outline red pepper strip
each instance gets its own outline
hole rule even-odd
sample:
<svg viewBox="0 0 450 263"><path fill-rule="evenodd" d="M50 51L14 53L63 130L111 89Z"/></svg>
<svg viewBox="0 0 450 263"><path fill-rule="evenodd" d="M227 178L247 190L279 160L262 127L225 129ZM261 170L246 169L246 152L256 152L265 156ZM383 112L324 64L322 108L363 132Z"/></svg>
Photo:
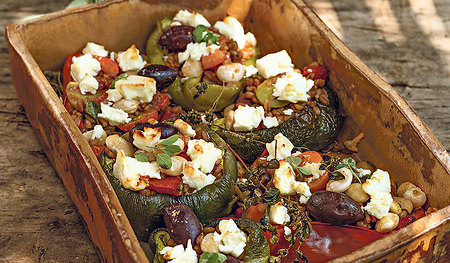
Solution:
<svg viewBox="0 0 450 263"><path fill-rule="evenodd" d="M179 196L180 194L179 187L180 183L181 183L179 178L177 177L167 177L163 179L150 178L149 180L145 180L149 183L148 184L147 188L160 194L169 194L175 196Z"/></svg>
<svg viewBox="0 0 450 263"><path fill-rule="evenodd" d="M101 153L106 147L107 146L91 146L92 149L97 158L99 158L99 157Z"/></svg>
<svg viewBox="0 0 450 263"><path fill-rule="evenodd" d="M66 60L64 64L63 71L63 78L64 96L65 94L65 89L68 83L72 81L73 81L73 79L70 73L72 62L73 57L77 57L83 55L83 54L79 52L77 53L71 54Z"/></svg>
<svg viewBox="0 0 450 263"><path fill-rule="evenodd" d="M136 117L136 119L128 123L121 125L117 126L118 128L124 132L126 132L130 131L131 128L138 123L142 123L146 122L151 119L153 119L157 120L158 118L158 111L156 110L152 110L147 112L146 112Z"/></svg>
<svg viewBox="0 0 450 263"><path fill-rule="evenodd" d="M405 218L400 218L399 222L397 226L394 230L398 230L404 227L418 219L419 219L425 216L425 211L423 208L419 208L411 214L404 217Z"/></svg>

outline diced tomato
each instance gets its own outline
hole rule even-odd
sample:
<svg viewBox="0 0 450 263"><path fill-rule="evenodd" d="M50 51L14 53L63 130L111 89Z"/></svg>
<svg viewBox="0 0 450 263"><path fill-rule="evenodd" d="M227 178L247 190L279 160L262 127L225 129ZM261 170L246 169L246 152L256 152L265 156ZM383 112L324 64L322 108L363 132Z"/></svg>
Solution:
<svg viewBox="0 0 450 263"><path fill-rule="evenodd" d="M306 77L312 74L314 74L313 80L314 79L321 79L325 80L327 77L327 71L325 67L324 66L317 63L304 67L302 73L303 76Z"/></svg>
<svg viewBox="0 0 450 263"><path fill-rule="evenodd" d="M147 187L147 188L160 194L169 194L175 196L179 196L180 194L179 188L180 184L181 183L179 178L177 177L170 177L170 176L163 179L160 179L152 178L146 181L150 184Z"/></svg>
<svg viewBox="0 0 450 263"><path fill-rule="evenodd" d="M100 62L101 70L106 74L112 77L112 78L116 78L118 75L120 71L120 69L118 63L106 57L103 57L94 55L93 58L94 58Z"/></svg>
<svg viewBox="0 0 450 263"><path fill-rule="evenodd" d="M325 189L327 184L329 180L328 171L325 171L319 178L315 179L310 182L307 183L310 189L311 193L313 193L317 191Z"/></svg>
<svg viewBox="0 0 450 263"><path fill-rule="evenodd" d="M99 158L99 157L102 152L106 147L107 146L97 146L91 145L91 147L93 151L97 158Z"/></svg>
<svg viewBox="0 0 450 263"><path fill-rule="evenodd" d="M138 116L130 122L122 125L117 126L119 129L125 132L128 132L134 125L138 123L142 123L146 122L151 119L153 119L157 120L158 118L158 111L156 110L151 110L149 111L144 113Z"/></svg>
<svg viewBox="0 0 450 263"><path fill-rule="evenodd" d="M251 219L254 221L259 223L262 218L264 217L267 204L265 203L259 203L259 204L251 206L246 210L243 216L243 217Z"/></svg>
<svg viewBox="0 0 450 263"><path fill-rule="evenodd" d="M202 56L202 58L201 60L203 69L209 69L217 66L221 64L225 61L227 57L226 54L219 50L214 51L216 52L210 54L207 56Z"/></svg>
<svg viewBox="0 0 450 263"><path fill-rule="evenodd" d="M175 120L179 118L179 114L173 112L173 109L171 107L167 107L161 114L159 120L159 122L161 122L169 120Z"/></svg>
<svg viewBox="0 0 450 263"><path fill-rule="evenodd" d="M323 159L319 152L313 151L307 151L297 155L294 155L303 159L301 165L304 165L306 163L318 163L323 161Z"/></svg>
<svg viewBox="0 0 450 263"><path fill-rule="evenodd" d="M150 104L155 106L159 108L160 110L164 110L169 104L170 103L170 99L168 95L167 94L156 91L156 94L154 95Z"/></svg>
<svg viewBox="0 0 450 263"><path fill-rule="evenodd" d="M399 222L397 226L394 230L398 230L406 226L416 220L421 218L425 216L425 211L423 208L419 208L411 214L399 219Z"/></svg>

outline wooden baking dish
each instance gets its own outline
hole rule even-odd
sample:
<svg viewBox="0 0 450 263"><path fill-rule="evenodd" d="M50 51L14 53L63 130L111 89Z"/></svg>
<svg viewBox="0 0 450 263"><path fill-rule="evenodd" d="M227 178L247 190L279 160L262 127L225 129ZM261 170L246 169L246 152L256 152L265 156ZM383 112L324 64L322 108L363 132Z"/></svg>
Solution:
<svg viewBox="0 0 450 263"><path fill-rule="evenodd" d="M304 2L292 0L274 0L186 1L164 0L128 1L114 0L108 2L57 12L33 20L7 25L6 36L9 42L10 61L14 83L19 98L46 154L63 181L67 190L83 218L90 235L104 260L110 262L148 262L113 190L88 144L43 74L43 70L60 70L66 57L70 54L81 49L88 41L103 44L108 50L121 51L134 44L143 52L147 38L155 27L156 21L165 15L172 15L182 8L194 9L202 13L211 21L224 18L227 12L237 16L257 38L263 54L286 49L290 54L296 66L300 68L313 61L320 61L329 71L329 84L338 94L342 110L347 116L339 138L344 141L364 131L365 138L358 146L359 150L358 157L373 162L380 168L389 172L396 182L410 181L422 188L427 194L432 206L440 210L357 251L335 260L335 262L393 262L412 259L429 262L450 260L448 244L450 239L450 198L449 155L418 116L392 88L364 64L336 37Z"/></svg>

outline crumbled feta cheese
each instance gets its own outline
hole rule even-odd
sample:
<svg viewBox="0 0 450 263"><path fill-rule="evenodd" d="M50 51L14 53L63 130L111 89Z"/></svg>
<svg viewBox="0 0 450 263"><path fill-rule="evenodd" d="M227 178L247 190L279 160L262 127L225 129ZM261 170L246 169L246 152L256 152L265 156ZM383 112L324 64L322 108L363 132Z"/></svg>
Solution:
<svg viewBox="0 0 450 263"><path fill-rule="evenodd" d="M291 109L287 109L282 112L286 115L292 115L293 112L295 112Z"/></svg>
<svg viewBox="0 0 450 263"><path fill-rule="evenodd" d="M82 51L83 54L88 54L95 55L103 57L107 57L108 56L108 52L109 51L105 50L104 46L100 45L97 44L92 42L88 42L85 47Z"/></svg>
<svg viewBox="0 0 450 263"><path fill-rule="evenodd" d="M206 42L202 42L200 43L189 43L187 46L185 51L183 52L178 53L178 57L179 63L183 63L185 61L189 58L190 58L195 61L201 60L202 56L206 56L212 53L213 53L221 47L219 46L214 44L207 46Z"/></svg>
<svg viewBox="0 0 450 263"><path fill-rule="evenodd" d="M202 139L197 139L193 140L189 140L188 145L187 154L191 159L191 165L197 169L198 169L204 173L210 173L214 167L216 161L222 158L222 151L214 146L213 142L207 142Z"/></svg>
<svg viewBox="0 0 450 263"><path fill-rule="evenodd" d="M87 93L95 94L99 86L99 84L95 77L87 75L86 76L79 84L80 91L83 95Z"/></svg>
<svg viewBox="0 0 450 263"><path fill-rule="evenodd" d="M307 178L308 183L312 181L313 180L317 179L327 171L325 170L320 170L321 163L312 163L306 162L303 166L303 168L308 169L306 170L310 171L312 176Z"/></svg>
<svg viewBox="0 0 450 263"><path fill-rule="evenodd" d="M256 46L257 42L256 38L253 33L249 32L248 33L247 32L245 36L246 38L246 43L250 45L251 46Z"/></svg>
<svg viewBox="0 0 450 263"><path fill-rule="evenodd" d="M218 29L219 33L228 37L229 38L234 40L237 44L240 49L243 49L247 41L247 37L244 32L244 30L240 22L235 18L231 16L227 16L223 21L219 21L215 23L214 28Z"/></svg>
<svg viewBox="0 0 450 263"><path fill-rule="evenodd" d="M280 224L281 225L290 221L290 216L289 216L287 207L284 206L281 201L271 206L269 210L269 219L270 223L276 224Z"/></svg>
<svg viewBox="0 0 450 263"><path fill-rule="evenodd" d="M182 173L184 176L182 177L183 183L188 185L188 186L197 190L199 190L208 185L212 184L215 180L216 179L214 175L210 174L206 174L200 171L191 165L190 163L186 162L184 165Z"/></svg>
<svg viewBox="0 0 450 263"><path fill-rule="evenodd" d="M104 130L102 125L95 125L93 130L91 140L100 139L103 135L105 131Z"/></svg>
<svg viewBox="0 0 450 263"><path fill-rule="evenodd" d="M143 130L135 130L133 134L133 144L140 149L147 151L149 151L151 146L152 147L157 144L161 137L161 128L156 128L144 127Z"/></svg>
<svg viewBox="0 0 450 263"><path fill-rule="evenodd" d="M131 117L130 119L125 111L111 107L107 104L101 103L101 113L98 114L98 117L108 120L110 125L115 126L127 123L131 121Z"/></svg>
<svg viewBox="0 0 450 263"><path fill-rule="evenodd" d="M253 107L246 105L245 106L239 105L234 114L235 122L233 125L234 130L237 131L249 131L253 129L258 127L264 116L264 110L263 106Z"/></svg>
<svg viewBox="0 0 450 263"><path fill-rule="evenodd" d="M295 173L290 165L287 161L283 160L279 161L280 167L274 171L274 186L280 190L280 194L285 196L290 195L297 194L304 195L304 198L300 198L300 203L305 203L311 195L310 189L306 182L302 182L296 181Z"/></svg>
<svg viewBox="0 0 450 263"><path fill-rule="evenodd" d="M126 156L124 152L121 149L117 154L116 161L113 167L113 175L119 180L123 187L134 191L138 191L146 188L147 184L145 180L141 179L141 177L144 177L161 179L159 165L155 162L151 163L147 162L141 162L134 158Z"/></svg>
<svg viewBox="0 0 450 263"><path fill-rule="evenodd" d="M108 100L111 101L116 102L121 99L124 98L128 100L139 100L140 103L151 102L153 97L156 93L156 81L152 78L141 76L136 75L132 75L124 79L117 80L115 84L115 89L111 89L107 91L108 95Z"/></svg>
<svg viewBox="0 0 450 263"><path fill-rule="evenodd" d="M245 66L245 77L247 77L247 78L252 76L253 75L258 73L258 69L254 66L252 65L248 65L250 66Z"/></svg>
<svg viewBox="0 0 450 263"><path fill-rule="evenodd" d="M275 127L279 125L278 121L276 117L264 117L263 119L263 123L266 128L268 128Z"/></svg>
<svg viewBox="0 0 450 263"><path fill-rule="evenodd" d="M72 60L73 63L71 64L70 73L73 78L76 82L81 82L87 75L90 76L97 76L101 69L101 66L99 61L95 59L90 54L86 54L78 57L73 57Z"/></svg>
<svg viewBox="0 0 450 263"><path fill-rule="evenodd" d="M120 68L124 71L138 71L144 67L146 63L143 59L139 54L139 50L137 49L135 45L133 45L124 52L119 52L117 58L119 65Z"/></svg>
<svg viewBox="0 0 450 263"><path fill-rule="evenodd" d="M221 234L214 232L213 240L217 242L220 242L219 251L225 254L230 254L235 257L237 257L242 254L246 245L247 235L240 229L237 226L233 219L226 220L221 220L219 223L219 229Z"/></svg>
<svg viewBox="0 0 450 263"><path fill-rule="evenodd" d="M391 206L393 202L393 199L390 193L391 186L390 185L390 180L389 173L383 170L377 169L373 174L371 178L362 184L363 191L367 193L370 197L370 201L364 208L370 215L374 216L379 219L387 215Z"/></svg>
<svg viewBox="0 0 450 263"><path fill-rule="evenodd" d="M198 261L197 255L196 251L192 248L192 244L190 238L187 243L186 249L185 250L182 244L180 244L174 247L164 247L160 252L165 260L170 260L167 262L172 263L197 263Z"/></svg>
<svg viewBox="0 0 450 263"><path fill-rule="evenodd" d="M194 137L196 134L195 130L193 129L191 125L185 122L181 119L177 119L174 123L174 127L178 129L181 133L190 137Z"/></svg>
<svg viewBox="0 0 450 263"><path fill-rule="evenodd" d="M280 160L285 159L289 156L290 156L294 146L290 141L289 139L285 137L282 133L277 133L279 134L275 135L274 140L270 143L266 143L266 148L269 154L270 155L266 158L269 160L275 159Z"/></svg>
<svg viewBox="0 0 450 263"><path fill-rule="evenodd" d="M302 101L306 102L310 96L306 93L314 86L314 80L306 79L301 73L293 72L288 72L287 74L277 79L273 86L274 87L273 94L274 97L278 97L278 99L295 103Z"/></svg>
<svg viewBox="0 0 450 263"><path fill-rule="evenodd" d="M256 66L259 72L263 77L267 79L267 78L275 76L281 73L292 72L294 66L292 63L291 59L285 49L276 53L272 53L265 56L261 58L256 60Z"/></svg>
<svg viewBox="0 0 450 263"><path fill-rule="evenodd" d="M286 236L287 235L288 236L292 234L292 232L290 228L286 226L284 226L284 231Z"/></svg>
<svg viewBox="0 0 450 263"><path fill-rule="evenodd" d="M190 12L186 10L181 10L174 16L172 25L177 22L177 21L182 23L183 25L187 25L191 26L196 27L199 25L203 25L207 27L210 27L211 25L206 18L202 15L194 11L193 13Z"/></svg>

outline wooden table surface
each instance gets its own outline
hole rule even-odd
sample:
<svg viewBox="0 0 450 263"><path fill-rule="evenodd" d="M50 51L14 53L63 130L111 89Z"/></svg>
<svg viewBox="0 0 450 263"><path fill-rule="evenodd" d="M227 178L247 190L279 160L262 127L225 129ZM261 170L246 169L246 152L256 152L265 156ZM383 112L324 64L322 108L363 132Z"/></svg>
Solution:
<svg viewBox="0 0 450 263"><path fill-rule="evenodd" d="M377 0L307 0L321 17L352 51L396 89L399 94L405 99L425 122L446 149L450 148L450 0L421 0L399 1ZM16 96L11 77L6 38L0 38L0 121L2 125L0 135L0 262L96 262L100 261L85 229L82 220L64 188L60 179L49 163ZM4 27L9 23L20 20L28 16L60 10L69 4L70 0L0 0L0 27L4 35Z"/></svg>

